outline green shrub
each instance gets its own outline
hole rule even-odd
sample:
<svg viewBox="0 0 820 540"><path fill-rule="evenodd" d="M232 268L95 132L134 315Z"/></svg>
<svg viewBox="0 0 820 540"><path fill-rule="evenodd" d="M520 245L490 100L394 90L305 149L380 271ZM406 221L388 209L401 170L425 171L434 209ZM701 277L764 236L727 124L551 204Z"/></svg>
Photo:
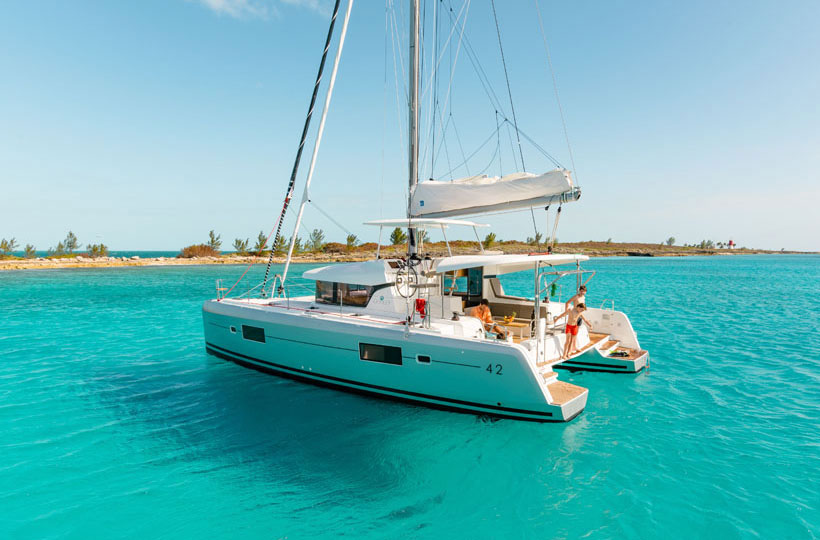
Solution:
<svg viewBox="0 0 820 540"><path fill-rule="evenodd" d="M193 245L182 248L181 252L177 256L177 258L183 258L206 257L218 256L219 252L211 246L207 244L196 244L198 245Z"/></svg>
<svg viewBox="0 0 820 540"><path fill-rule="evenodd" d="M391 245L400 245L406 243L407 239L407 235L402 228L397 227L391 232L390 239Z"/></svg>
<svg viewBox="0 0 820 540"><path fill-rule="evenodd" d="M88 254L92 257L104 257L108 256L109 252L109 248L104 244L100 243L101 244L91 244L87 246L87 250Z"/></svg>

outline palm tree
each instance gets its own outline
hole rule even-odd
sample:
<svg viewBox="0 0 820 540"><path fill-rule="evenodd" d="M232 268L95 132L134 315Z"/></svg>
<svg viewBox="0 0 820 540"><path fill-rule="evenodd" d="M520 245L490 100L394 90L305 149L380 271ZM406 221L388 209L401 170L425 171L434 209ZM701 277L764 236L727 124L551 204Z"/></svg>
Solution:
<svg viewBox="0 0 820 540"><path fill-rule="evenodd" d="M262 230L260 231L255 245L254 246L253 251L257 256L261 256L267 246L267 238Z"/></svg>
<svg viewBox="0 0 820 540"><path fill-rule="evenodd" d="M24 249L24 258L29 259L35 258L36 254L36 250L34 246L30 244L27 244Z"/></svg>
<svg viewBox="0 0 820 540"><path fill-rule="evenodd" d="M81 247L75 234L71 231L69 231L64 241L64 251L69 254L73 253L74 249L78 249Z"/></svg>
<svg viewBox="0 0 820 540"><path fill-rule="evenodd" d="M248 252L249 239L243 240L237 237L233 244L234 250L240 255L246 255Z"/></svg>
<svg viewBox="0 0 820 540"><path fill-rule="evenodd" d="M9 240L5 239L0 240L0 249L3 255L10 255L12 251L14 251L18 246L15 237Z"/></svg>
<svg viewBox="0 0 820 540"><path fill-rule="evenodd" d="M492 233L487 234L483 242L483 247L486 249L490 248L496 241L496 234L491 232Z"/></svg>
<svg viewBox="0 0 820 540"><path fill-rule="evenodd" d="M359 240L357 236L356 235L351 233L347 235L346 240L346 244L348 251L355 247L359 244Z"/></svg>
<svg viewBox="0 0 820 540"><path fill-rule="evenodd" d="M209 240L206 245L215 251L219 251L222 244L221 239L221 235L216 235L213 229L209 233Z"/></svg>
<svg viewBox="0 0 820 540"><path fill-rule="evenodd" d="M316 252L322 251L325 245L324 236L323 230L319 229L314 229L309 236L308 245L311 251Z"/></svg>

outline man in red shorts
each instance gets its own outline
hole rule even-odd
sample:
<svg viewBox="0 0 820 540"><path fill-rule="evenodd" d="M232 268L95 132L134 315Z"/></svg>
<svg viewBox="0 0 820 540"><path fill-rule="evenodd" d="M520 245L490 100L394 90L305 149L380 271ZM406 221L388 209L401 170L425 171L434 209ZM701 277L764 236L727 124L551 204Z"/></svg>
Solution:
<svg viewBox="0 0 820 540"><path fill-rule="evenodd" d="M565 332L566 334L566 340L563 353L560 358L562 360L568 359L570 355L578 352L575 347L578 332L581 322L586 323L588 327L592 327L590 323L584 316L582 312L586 311L586 307L584 303L579 303L555 318L558 320L566 316L567 320Z"/></svg>

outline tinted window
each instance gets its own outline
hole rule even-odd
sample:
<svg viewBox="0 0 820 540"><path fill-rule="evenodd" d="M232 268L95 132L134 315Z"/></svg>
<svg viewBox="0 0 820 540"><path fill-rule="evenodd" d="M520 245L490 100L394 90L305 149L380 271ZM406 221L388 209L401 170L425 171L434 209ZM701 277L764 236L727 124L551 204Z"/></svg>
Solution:
<svg viewBox="0 0 820 540"><path fill-rule="evenodd" d="M482 280L483 268L470 268L468 271L468 296L482 296Z"/></svg>
<svg viewBox="0 0 820 540"><path fill-rule="evenodd" d="M251 326L246 325L242 325L242 330L243 338L249 340L265 343L265 338L264 329L262 328Z"/></svg>
<svg viewBox="0 0 820 540"><path fill-rule="evenodd" d="M369 286L354 284L339 283L316 281L316 303L335 304L339 304L363 307L367 305L374 292L385 286Z"/></svg>
<svg viewBox="0 0 820 540"><path fill-rule="evenodd" d="M336 293L336 283L320 281L316 281L316 302L325 303L335 303Z"/></svg>
<svg viewBox="0 0 820 540"><path fill-rule="evenodd" d="M401 348L397 347L360 343L359 347L360 351L360 359L364 360L391 364L398 365L402 365L402 359Z"/></svg>
<svg viewBox="0 0 820 540"><path fill-rule="evenodd" d="M467 294L467 276L460 276L456 277L453 273L446 273L443 280L444 294L450 295L451 293L456 295L461 294Z"/></svg>

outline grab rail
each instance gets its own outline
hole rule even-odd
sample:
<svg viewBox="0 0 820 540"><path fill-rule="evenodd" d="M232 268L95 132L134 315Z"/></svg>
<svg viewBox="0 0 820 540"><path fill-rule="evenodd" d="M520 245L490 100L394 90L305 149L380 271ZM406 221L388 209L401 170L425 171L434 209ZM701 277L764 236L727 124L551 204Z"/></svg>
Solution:
<svg viewBox="0 0 820 540"><path fill-rule="evenodd" d="M608 302L611 305L610 310L613 311L615 310L614 300L612 299L604 299L601 305L600 309L605 309L605 306Z"/></svg>

